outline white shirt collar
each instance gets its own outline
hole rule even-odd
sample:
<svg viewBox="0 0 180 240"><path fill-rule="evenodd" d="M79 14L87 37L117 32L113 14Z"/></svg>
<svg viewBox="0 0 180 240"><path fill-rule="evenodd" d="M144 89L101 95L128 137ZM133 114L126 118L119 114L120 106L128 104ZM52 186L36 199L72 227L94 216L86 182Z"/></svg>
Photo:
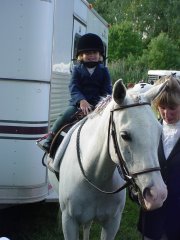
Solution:
<svg viewBox="0 0 180 240"><path fill-rule="evenodd" d="M164 120L163 123L163 131L162 136L164 151L166 158L166 160L174 147L176 143L180 137L180 121L176 122L178 123L172 124L167 124Z"/></svg>

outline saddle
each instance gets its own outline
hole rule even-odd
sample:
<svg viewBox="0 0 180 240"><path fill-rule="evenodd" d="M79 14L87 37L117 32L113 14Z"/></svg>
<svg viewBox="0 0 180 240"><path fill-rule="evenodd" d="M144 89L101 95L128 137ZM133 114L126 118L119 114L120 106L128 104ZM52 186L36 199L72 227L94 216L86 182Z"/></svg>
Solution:
<svg viewBox="0 0 180 240"><path fill-rule="evenodd" d="M84 118L85 116L83 112L81 111L83 110L78 110L71 118L69 123L64 125L57 133L54 137L50 147L49 156L50 158L54 159L56 152L58 148L63 140L65 136L71 128L73 126L78 122Z"/></svg>

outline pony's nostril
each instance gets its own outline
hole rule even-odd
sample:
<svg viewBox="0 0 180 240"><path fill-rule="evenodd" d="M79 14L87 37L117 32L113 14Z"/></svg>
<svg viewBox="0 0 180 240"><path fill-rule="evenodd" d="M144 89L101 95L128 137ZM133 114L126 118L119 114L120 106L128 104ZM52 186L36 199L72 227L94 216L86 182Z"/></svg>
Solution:
<svg viewBox="0 0 180 240"><path fill-rule="evenodd" d="M143 196L146 200L146 198L151 198L152 196L152 195L151 191L149 187L146 187L143 192Z"/></svg>
<svg viewBox="0 0 180 240"><path fill-rule="evenodd" d="M148 187L146 188L145 188L143 192L143 196L146 200L150 201L154 201L157 200L158 195L157 192L154 187Z"/></svg>

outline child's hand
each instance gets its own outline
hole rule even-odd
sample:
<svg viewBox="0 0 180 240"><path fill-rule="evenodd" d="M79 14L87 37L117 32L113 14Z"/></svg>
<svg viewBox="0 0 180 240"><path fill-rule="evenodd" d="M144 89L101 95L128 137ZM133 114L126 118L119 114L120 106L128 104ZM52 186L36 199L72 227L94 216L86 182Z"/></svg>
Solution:
<svg viewBox="0 0 180 240"><path fill-rule="evenodd" d="M91 112L92 108L92 106L85 100L81 100L80 103L80 108L86 116L88 114Z"/></svg>

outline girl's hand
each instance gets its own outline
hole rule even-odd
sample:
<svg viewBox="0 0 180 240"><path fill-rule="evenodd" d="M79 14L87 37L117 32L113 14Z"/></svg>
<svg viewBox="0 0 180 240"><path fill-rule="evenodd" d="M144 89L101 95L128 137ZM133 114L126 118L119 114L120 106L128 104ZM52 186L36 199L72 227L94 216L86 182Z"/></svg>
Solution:
<svg viewBox="0 0 180 240"><path fill-rule="evenodd" d="M80 108L86 116L88 114L91 112L92 108L92 106L85 100L81 100L80 103Z"/></svg>

